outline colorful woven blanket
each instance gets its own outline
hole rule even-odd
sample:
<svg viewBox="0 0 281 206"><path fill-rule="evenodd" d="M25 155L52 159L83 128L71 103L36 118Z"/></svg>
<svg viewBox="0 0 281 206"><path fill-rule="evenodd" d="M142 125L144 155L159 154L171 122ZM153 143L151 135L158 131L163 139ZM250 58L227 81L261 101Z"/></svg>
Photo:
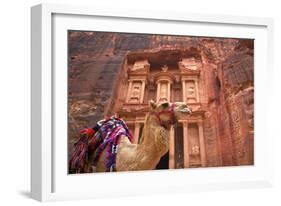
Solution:
<svg viewBox="0 0 281 206"><path fill-rule="evenodd" d="M88 136L86 141L82 138L75 144L75 148L74 152L70 161L70 166L72 169L76 169L79 167L83 166L83 162L88 154L93 154L93 156L91 164L95 167L102 153L106 150L106 158L104 163L106 168L106 172L116 171L116 156L117 154L119 141L121 136L124 135L128 137L131 142L132 140L132 136L125 122L121 119L113 117L99 121L97 125L92 129L96 132L89 132L89 130L86 131L87 134L93 134Z"/></svg>

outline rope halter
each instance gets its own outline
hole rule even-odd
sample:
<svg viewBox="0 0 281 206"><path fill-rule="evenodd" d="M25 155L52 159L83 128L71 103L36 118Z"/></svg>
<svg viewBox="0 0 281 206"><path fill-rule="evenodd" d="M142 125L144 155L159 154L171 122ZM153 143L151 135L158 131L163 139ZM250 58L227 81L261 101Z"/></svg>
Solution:
<svg viewBox="0 0 281 206"><path fill-rule="evenodd" d="M170 106L169 110L163 110L159 112L150 112L150 114L152 114L156 116L161 126L165 127L166 129L166 126L171 125L172 125L176 124L175 109L175 103L172 103L171 108ZM163 121L161 120L160 115L164 115L162 114L168 114L170 117L168 121Z"/></svg>

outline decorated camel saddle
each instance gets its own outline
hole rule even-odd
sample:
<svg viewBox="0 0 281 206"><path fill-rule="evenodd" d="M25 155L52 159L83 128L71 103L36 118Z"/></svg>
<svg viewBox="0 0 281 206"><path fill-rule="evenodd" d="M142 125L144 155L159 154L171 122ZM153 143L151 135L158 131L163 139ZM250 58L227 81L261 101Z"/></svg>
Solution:
<svg viewBox="0 0 281 206"><path fill-rule="evenodd" d="M75 172L84 171L86 166L87 161L89 160L89 155L91 155L91 162L88 162L91 165L95 167L102 153L106 151L106 155L105 166L107 172L111 171L115 171L115 163L118 146L121 135L127 136L131 142L132 136L126 124L122 119L112 116L112 117L99 121L95 127L91 128L84 129L80 131L80 138L76 144L75 142L75 150L70 160L70 170ZM88 153L92 151L92 154Z"/></svg>

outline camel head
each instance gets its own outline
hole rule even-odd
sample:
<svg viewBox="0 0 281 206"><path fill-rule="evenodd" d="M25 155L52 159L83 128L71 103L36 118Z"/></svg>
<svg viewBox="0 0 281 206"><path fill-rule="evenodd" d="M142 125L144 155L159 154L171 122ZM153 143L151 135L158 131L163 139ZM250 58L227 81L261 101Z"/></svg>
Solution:
<svg viewBox="0 0 281 206"><path fill-rule="evenodd" d="M168 102L156 103L152 100L150 102L150 114L155 115L157 118L160 124L166 128L171 125L175 124L179 118L183 115L192 113L191 108L188 107L186 103L182 102L176 102L172 103Z"/></svg>

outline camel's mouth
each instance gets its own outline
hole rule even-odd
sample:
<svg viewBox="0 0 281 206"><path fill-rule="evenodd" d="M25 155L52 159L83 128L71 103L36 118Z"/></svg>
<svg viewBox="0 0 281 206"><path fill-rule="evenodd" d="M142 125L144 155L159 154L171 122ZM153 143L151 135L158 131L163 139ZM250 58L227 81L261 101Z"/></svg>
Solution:
<svg viewBox="0 0 281 206"><path fill-rule="evenodd" d="M192 112L192 110L188 107L186 106L188 105L183 105L179 108L179 112L189 114L193 113Z"/></svg>
<svg viewBox="0 0 281 206"><path fill-rule="evenodd" d="M182 109L181 112L183 113L187 113L191 114L191 110L188 108L184 108L186 109Z"/></svg>

